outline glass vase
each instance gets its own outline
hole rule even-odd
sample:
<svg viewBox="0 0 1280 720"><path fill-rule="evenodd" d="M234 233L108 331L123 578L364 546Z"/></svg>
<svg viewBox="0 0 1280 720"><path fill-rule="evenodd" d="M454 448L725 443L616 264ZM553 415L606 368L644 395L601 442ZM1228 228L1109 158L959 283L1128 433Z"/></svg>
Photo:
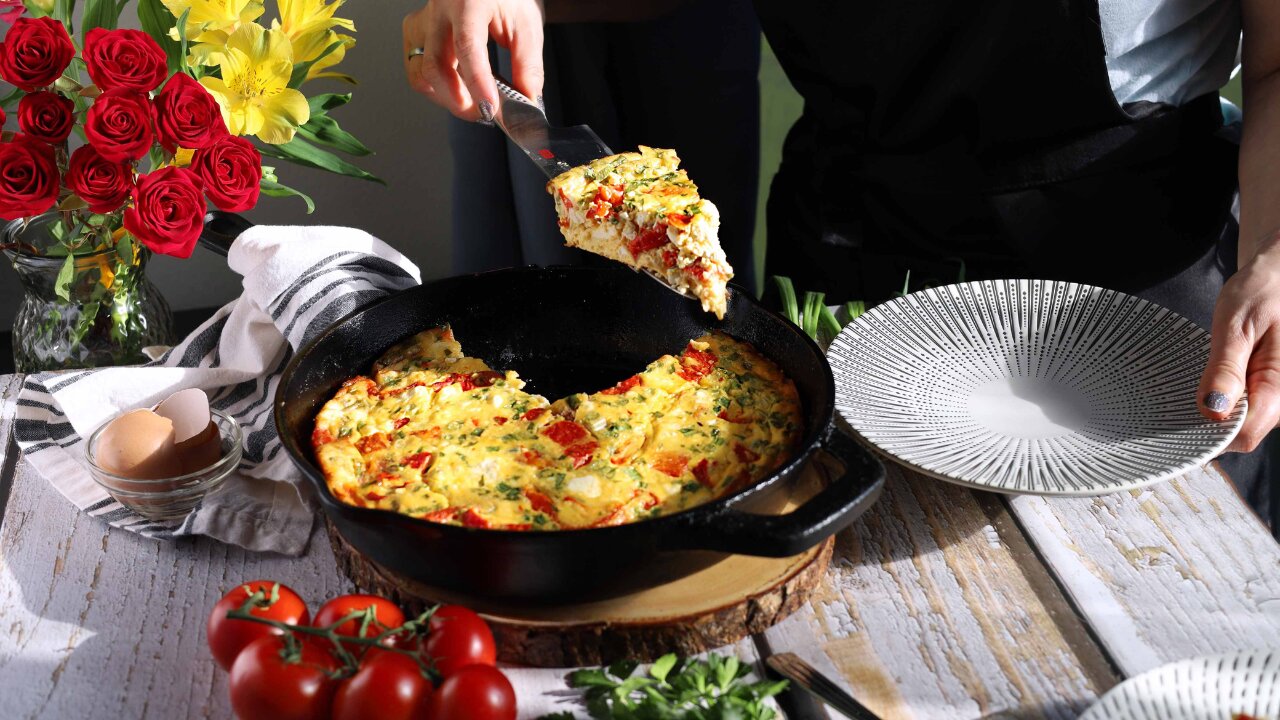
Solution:
<svg viewBox="0 0 1280 720"><path fill-rule="evenodd" d="M15 317L12 333L14 362L18 372L146 363L143 347L172 343L172 313L165 299L147 279L145 271L150 251L126 238L106 243L82 243L68 261L65 234L71 231L60 214L54 213L11 222L0 231L0 239L25 291Z"/></svg>

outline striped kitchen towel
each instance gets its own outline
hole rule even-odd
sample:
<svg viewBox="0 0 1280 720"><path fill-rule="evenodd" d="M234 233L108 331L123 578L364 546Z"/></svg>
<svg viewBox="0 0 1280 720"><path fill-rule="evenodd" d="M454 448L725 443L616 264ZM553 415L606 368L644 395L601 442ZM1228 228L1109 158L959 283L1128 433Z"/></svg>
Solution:
<svg viewBox="0 0 1280 720"><path fill-rule="evenodd" d="M227 262L243 279L243 293L177 345L149 365L33 375L27 377L18 399L15 435L27 461L67 499L84 511L112 525L151 537L205 535L253 550L297 555L304 551L315 519L298 474L283 450L272 417L272 401L284 367L293 352L349 312L380 297L420 283L419 269L394 249L361 230L331 227L255 227L248 230L233 243ZM163 523L148 521L112 499L91 477L84 458L84 442L94 429L121 411L152 406L176 390L199 386L209 394L212 405L236 417L244 432L244 458L221 492L211 495L182 521Z"/></svg>

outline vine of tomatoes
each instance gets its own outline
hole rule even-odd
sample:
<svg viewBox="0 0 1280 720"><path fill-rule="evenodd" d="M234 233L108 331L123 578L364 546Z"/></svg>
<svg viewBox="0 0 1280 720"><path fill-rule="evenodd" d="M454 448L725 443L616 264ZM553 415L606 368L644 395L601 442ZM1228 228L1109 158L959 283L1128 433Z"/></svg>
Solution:
<svg viewBox="0 0 1280 720"><path fill-rule="evenodd" d="M229 672L230 703L241 720L515 720L516 698L510 682L496 667L496 650L491 630L482 618L467 608L454 605L435 606L408 621L400 608L382 597L355 594L336 597L323 604L312 618L303 599L290 588L272 581L252 581L232 589L214 606L207 623L208 644L216 661Z"/></svg>

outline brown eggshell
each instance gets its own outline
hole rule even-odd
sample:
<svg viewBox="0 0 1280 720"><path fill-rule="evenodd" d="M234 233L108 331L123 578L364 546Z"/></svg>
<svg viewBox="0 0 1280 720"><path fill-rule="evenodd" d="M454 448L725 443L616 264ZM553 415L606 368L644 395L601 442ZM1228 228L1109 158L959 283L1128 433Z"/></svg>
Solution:
<svg viewBox="0 0 1280 720"><path fill-rule="evenodd" d="M174 429L171 421L156 414L150 410L143 409L125 413L111 421L101 434L95 449L95 459L98 465L106 471L119 476L134 479L162 479L182 474L182 467L173 440Z"/></svg>
<svg viewBox="0 0 1280 720"><path fill-rule="evenodd" d="M211 421L205 429L195 436L176 444L176 449L182 465L183 473L190 473L202 470L216 463L222 458L219 428Z"/></svg>

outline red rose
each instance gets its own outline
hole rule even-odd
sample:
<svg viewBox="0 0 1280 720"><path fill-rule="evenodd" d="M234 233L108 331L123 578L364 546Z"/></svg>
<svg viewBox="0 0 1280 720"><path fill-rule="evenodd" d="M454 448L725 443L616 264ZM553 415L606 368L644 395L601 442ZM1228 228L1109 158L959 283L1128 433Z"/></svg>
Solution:
<svg viewBox="0 0 1280 720"><path fill-rule="evenodd" d="M3 126L7 118L7 116L3 108L0 108L0 126Z"/></svg>
<svg viewBox="0 0 1280 720"><path fill-rule="evenodd" d="M102 91L119 88L147 94L161 85L168 73L167 59L164 51L151 36L138 30L128 29L107 30L95 27L86 34L83 56L90 78Z"/></svg>
<svg viewBox="0 0 1280 720"><path fill-rule="evenodd" d="M0 77L29 93L52 84L59 78L70 62L76 51L64 25L50 17L39 18L20 18L10 27L4 42L0 44Z"/></svg>
<svg viewBox="0 0 1280 720"><path fill-rule="evenodd" d="M74 124L74 102L54 92L37 92L26 95L20 100L18 110L18 122L21 130L33 138L52 145L61 143L66 140Z"/></svg>
<svg viewBox="0 0 1280 720"><path fill-rule="evenodd" d="M154 252L185 258L189 257L202 230L206 205L200 179L188 169L169 166L138 178L133 195L133 205L125 211L123 219L124 227Z"/></svg>
<svg viewBox="0 0 1280 720"><path fill-rule="evenodd" d="M11 219L34 216L49 210L56 202L59 190L59 174L53 148L46 144L22 135L17 135L10 142L0 143L0 217Z"/></svg>
<svg viewBox="0 0 1280 720"><path fill-rule="evenodd" d="M106 160L93 146L85 145L72 152L66 176L66 184L81 198L86 201L91 212L106 214L118 210L128 198L133 188L133 170L127 163Z"/></svg>
<svg viewBox="0 0 1280 720"><path fill-rule="evenodd" d="M84 129L88 141L107 159L117 161L131 161L139 159L149 151L153 142L152 124L154 117L153 105L145 95L119 89L106 91L96 99L87 112Z"/></svg>
<svg viewBox="0 0 1280 720"><path fill-rule="evenodd" d="M195 151L191 167L200 177L204 184L207 195L219 209L231 212L240 212L252 209L256 204L259 197L262 173L261 156L253 144L243 138L227 135L210 147Z"/></svg>
<svg viewBox="0 0 1280 720"><path fill-rule="evenodd" d="M196 149L208 147L228 134L218 103L202 85L184 73L178 73L171 78L155 99L157 133L161 143L170 153L179 148Z"/></svg>

